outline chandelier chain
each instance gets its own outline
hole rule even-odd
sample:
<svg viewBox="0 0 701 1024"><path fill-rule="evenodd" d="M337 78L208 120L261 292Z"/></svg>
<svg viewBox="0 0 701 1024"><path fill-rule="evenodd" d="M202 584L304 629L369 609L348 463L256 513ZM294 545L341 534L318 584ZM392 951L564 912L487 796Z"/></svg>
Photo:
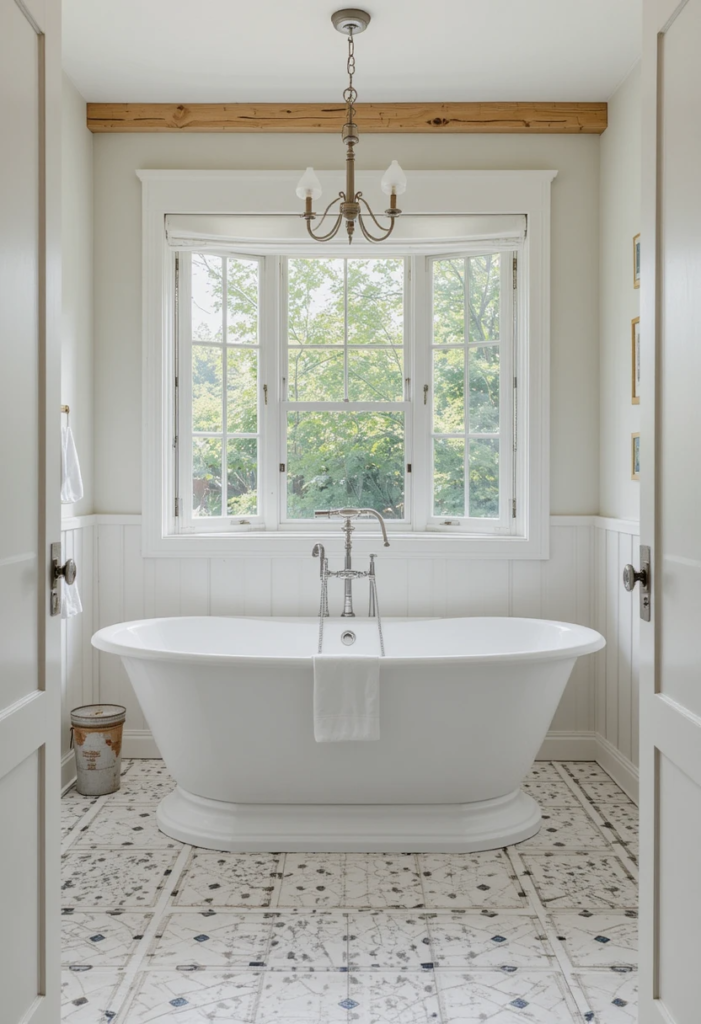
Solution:
<svg viewBox="0 0 701 1024"><path fill-rule="evenodd" d="M349 78L349 82L348 86L344 91L344 98L351 108L357 98L357 92L353 85L353 79L355 71L355 62L354 43L353 30L351 26L348 35L348 48L347 71Z"/></svg>

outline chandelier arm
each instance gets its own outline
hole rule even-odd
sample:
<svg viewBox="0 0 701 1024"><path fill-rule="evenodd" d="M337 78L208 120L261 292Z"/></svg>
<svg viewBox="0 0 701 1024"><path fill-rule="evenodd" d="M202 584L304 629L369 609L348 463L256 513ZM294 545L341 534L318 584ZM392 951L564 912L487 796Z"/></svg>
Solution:
<svg viewBox="0 0 701 1024"><path fill-rule="evenodd" d="M317 227L320 229L330 210L336 203L344 201L345 197L344 193L340 192L338 196L331 201L326 208L320 218Z"/></svg>
<svg viewBox="0 0 701 1024"><path fill-rule="evenodd" d="M384 234L378 237L371 234L365 226L362 213L360 214L357 219L361 229L362 233L367 240L373 242L383 242L391 235L394 225L394 221L385 232Z"/></svg>
<svg viewBox="0 0 701 1024"><path fill-rule="evenodd" d="M363 197L362 192L357 192L356 199L364 205L373 222L380 231L385 231L389 230L391 233L392 227L388 229L379 222L373 212L366 199ZM391 218L390 222L393 227L394 222L394 218Z"/></svg>
<svg viewBox="0 0 701 1024"><path fill-rule="evenodd" d="M361 196L360 201L365 205L374 223L383 233L380 237L376 237L365 227L363 215L359 213L358 220L363 234L369 241L378 242L386 240L391 234L394 228L395 218L391 219L389 227L385 228L378 222L368 204Z"/></svg>
<svg viewBox="0 0 701 1024"><path fill-rule="evenodd" d="M337 216L336 222L329 232L324 235L316 235L312 229L310 220L306 221L308 233L315 241L323 242L331 240L338 232L344 219L340 212Z"/></svg>

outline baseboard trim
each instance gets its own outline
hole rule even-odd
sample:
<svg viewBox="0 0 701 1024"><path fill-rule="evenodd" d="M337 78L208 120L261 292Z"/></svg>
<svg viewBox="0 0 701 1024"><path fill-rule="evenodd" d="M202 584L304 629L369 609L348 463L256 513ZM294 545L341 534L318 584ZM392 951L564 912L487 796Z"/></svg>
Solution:
<svg viewBox="0 0 701 1024"><path fill-rule="evenodd" d="M586 761L597 760L597 751L596 734L592 732L558 731L549 731L537 755L535 760L559 760Z"/></svg>
<svg viewBox="0 0 701 1024"><path fill-rule="evenodd" d="M596 734L597 753L595 759L624 791L637 806L639 800L639 772L637 767L627 758L623 755L603 736Z"/></svg>
<svg viewBox="0 0 701 1024"><path fill-rule="evenodd" d="M71 750L66 754L62 756L61 763L61 795L63 796L76 780L76 768L74 752Z"/></svg>
<svg viewBox="0 0 701 1024"><path fill-rule="evenodd" d="M153 737L149 730L124 730L123 734L122 749L122 756L129 758L160 758L161 754Z"/></svg>

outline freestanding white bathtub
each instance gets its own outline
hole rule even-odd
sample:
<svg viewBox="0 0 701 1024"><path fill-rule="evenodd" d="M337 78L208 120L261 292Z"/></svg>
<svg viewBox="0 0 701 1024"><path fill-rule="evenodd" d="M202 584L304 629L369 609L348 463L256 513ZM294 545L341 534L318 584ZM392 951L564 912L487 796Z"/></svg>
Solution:
<svg viewBox="0 0 701 1024"><path fill-rule="evenodd" d="M122 658L156 742L178 787L159 804L158 825L169 836L196 846L225 851L475 851L496 848L530 838L540 828L540 808L519 788L543 741L577 657L601 649L606 641L590 628L558 622L513 618L387 620L383 623L386 653L380 672L381 739L376 742L316 743L314 739L312 655L317 646L318 620L188 617L139 621L106 627L93 636L93 646ZM379 653L376 620L325 619L324 652ZM341 634L350 628L358 637L351 647L341 645Z"/></svg>

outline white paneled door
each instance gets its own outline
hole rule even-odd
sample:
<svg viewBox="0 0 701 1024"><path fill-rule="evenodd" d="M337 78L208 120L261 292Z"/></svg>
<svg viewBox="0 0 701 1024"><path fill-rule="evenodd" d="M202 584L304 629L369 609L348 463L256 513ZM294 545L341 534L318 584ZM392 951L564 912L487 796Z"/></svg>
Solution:
<svg viewBox="0 0 701 1024"><path fill-rule="evenodd" d="M56 1024L59 1019L58 941L60 760L59 755L60 683L59 619L50 615L50 544L59 538L59 447L60 193L60 5L58 0L0 0L0 94L4 111L0 151L0 549L0 1018L4 1024Z"/></svg>
<svg viewBox="0 0 701 1024"><path fill-rule="evenodd" d="M641 623L641 905L640 1024L696 1024L701 1018L699 966L701 962L701 469L699 459L701 426L701 133L698 110L701 95L701 0L644 0L643 111L642 327L644 351L642 406L641 542L652 547L652 621Z"/></svg>

